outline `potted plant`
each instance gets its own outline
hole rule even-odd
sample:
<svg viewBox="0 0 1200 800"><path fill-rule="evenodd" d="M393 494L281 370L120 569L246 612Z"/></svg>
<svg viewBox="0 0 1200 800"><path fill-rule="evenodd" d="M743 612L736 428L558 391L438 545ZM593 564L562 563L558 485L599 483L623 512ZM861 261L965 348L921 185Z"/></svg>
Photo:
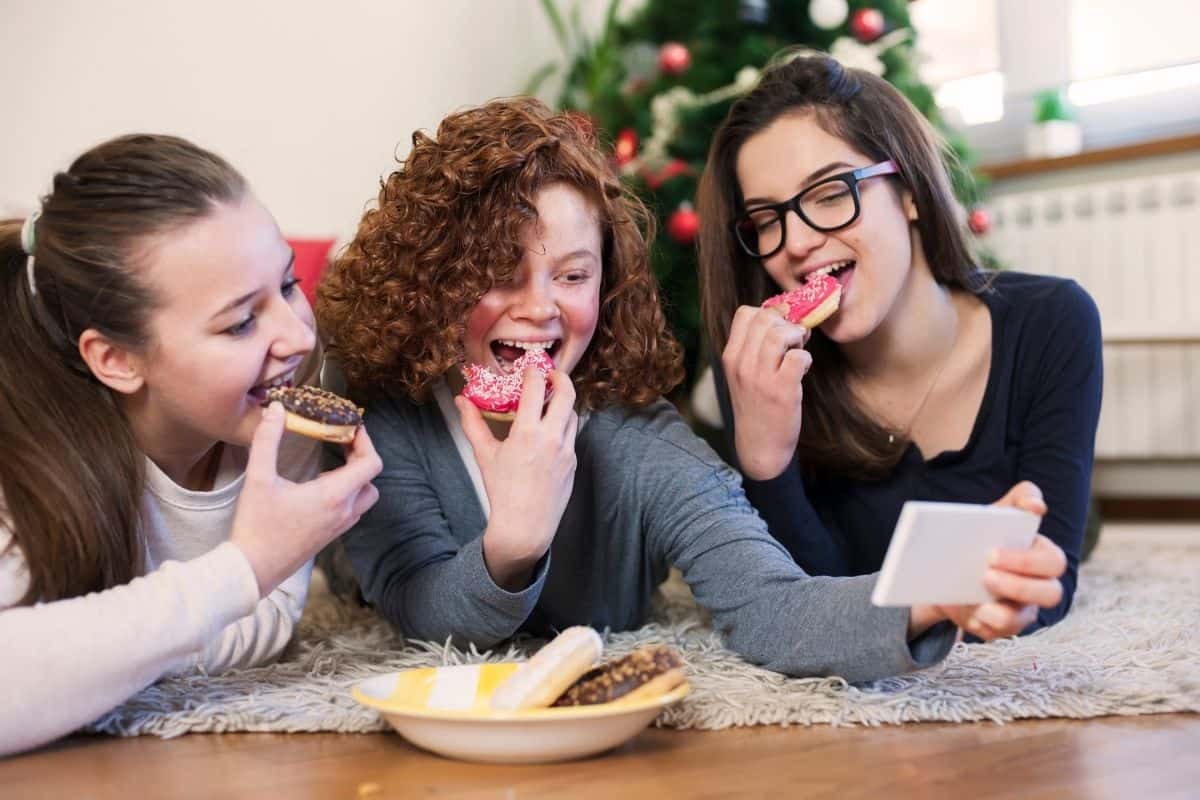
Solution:
<svg viewBox="0 0 1200 800"><path fill-rule="evenodd" d="M1050 158L1072 155L1082 151L1082 130L1061 91L1057 89L1050 89L1039 93L1035 98L1034 123L1026 129L1025 139L1026 155L1031 158Z"/></svg>

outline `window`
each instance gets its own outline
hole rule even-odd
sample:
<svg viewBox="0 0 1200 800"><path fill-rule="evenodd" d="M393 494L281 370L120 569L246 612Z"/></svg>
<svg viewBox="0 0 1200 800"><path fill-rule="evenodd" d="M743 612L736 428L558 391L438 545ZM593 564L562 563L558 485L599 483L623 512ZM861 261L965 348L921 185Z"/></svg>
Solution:
<svg viewBox="0 0 1200 800"><path fill-rule="evenodd" d="M1083 106L1180 89L1200 85L1200 47L1195 36L1196 0L1152 0L1133 3L1123 0L1071 0L1069 23L1070 49L1070 78L1069 97L1075 105Z"/></svg>
<svg viewBox="0 0 1200 800"><path fill-rule="evenodd" d="M1196 24L1200 20L1195 0L1071 0L1069 13L1070 61L1070 77L1074 81L1108 77L1180 65L1200 60L1200 45L1197 41Z"/></svg>
<svg viewBox="0 0 1200 800"><path fill-rule="evenodd" d="M919 68L922 79L934 88L938 104L953 121L967 126L1000 120L1004 112L1004 79L999 67L996 0L921 0L910 5L910 19L917 33Z"/></svg>
<svg viewBox="0 0 1200 800"><path fill-rule="evenodd" d="M1033 120L1036 95L1048 89L1065 90L1083 130L1085 147L1095 148L1200 130L1200 37L1195 36L1198 0L915 0L909 7L921 59L921 76L934 90L938 103L952 123L960 123L969 141L983 160L1003 160L1021 155L1024 130Z"/></svg>

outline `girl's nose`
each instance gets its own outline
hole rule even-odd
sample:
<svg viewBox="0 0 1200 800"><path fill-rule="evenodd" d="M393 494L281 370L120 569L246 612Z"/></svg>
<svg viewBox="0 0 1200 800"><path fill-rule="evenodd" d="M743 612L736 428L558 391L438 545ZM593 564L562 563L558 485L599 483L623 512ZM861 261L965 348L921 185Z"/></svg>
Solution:
<svg viewBox="0 0 1200 800"><path fill-rule="evenodd" d="M303 314L285 299L281 298L281 312L277 316L279 320L278 327L271 349L272 355L282 361L294 356L308 354L316 345L316 332L310 324L311 314ZM303 301L305 310L308 308L307 301Z"/></svg>
<svg viewBox="0 0 1200 800"><path fill-rule="evenodd" d="M793 211L789 210L784 218L785 224L785 248L790 256L801 259L822 245L827 240L828 234L811 227L806 223Z"/></svg>
<svg viewBox="0 0 1200 800"><path fill-rule="evenodd" d="M556 319L559 315L559 309L553 294L552 287L536 281L529 281L523 288L516 309L516 315L538 323Z"/></svg>

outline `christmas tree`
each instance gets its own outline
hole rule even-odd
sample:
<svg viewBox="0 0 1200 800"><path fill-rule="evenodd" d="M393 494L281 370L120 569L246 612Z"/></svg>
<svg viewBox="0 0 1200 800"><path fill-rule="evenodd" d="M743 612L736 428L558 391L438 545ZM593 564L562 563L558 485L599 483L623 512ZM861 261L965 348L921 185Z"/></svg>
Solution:
<svg viewBox="0 0 1200 800"><path fill-rule="evenodd" d="M695 376L700 347L699 291L694 244L700 221L692 207L711 138L733 101L755 83L760 69L785 48L799 45L828 52L849 66L868 69L892 83L944 133L963 165L954 176L960 198L968 208L975 203L974 186L967 168L970 162L964 140L945 126L931 90L918 76L915 61L915 38L904 0L648 0L626 21L617 20L618 0L611 0L599 34L589 35L581 21L577 0L565 17L557 0L541 0L566 56L566 64L548 64L531 79L526 91L534 94L545 79L558 72L565 78L558 105L587 114L601 137L610 141L619 170L659 217L659 232L653 249L654 267L672 327L687 350L689 375ZM987 226L981 211L972 218L972 227Z"/></svg>

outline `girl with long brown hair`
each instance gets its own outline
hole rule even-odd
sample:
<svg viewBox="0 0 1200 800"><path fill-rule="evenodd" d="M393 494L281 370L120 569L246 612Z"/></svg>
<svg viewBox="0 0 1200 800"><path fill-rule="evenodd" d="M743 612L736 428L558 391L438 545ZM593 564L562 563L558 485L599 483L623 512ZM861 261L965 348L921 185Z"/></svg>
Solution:
<svg viewBox="0 0 1200 800"><path fill-rule="evenodd" d="M1072 281L1008 272L986 274L980 269L964 234L943 159L944 145L922 116L886 80L820 55L789 56L767 70L756 88L735 103L713 140L700 191L702 304L709 342L720 358L715 372L726 431L749 498L799 564L813 575L859 575L879 570L901 507L907 499L990 503L1023 481L1046 494L1042 530L1067 559L1061 600L1035 614L1029 606L992 610L979 626L1008 625L1016 615L1026 631L1060 620L1071 604L1086 517L1102 372L1098 314L1086 292ZM840 310L812 332L760 306L771 295L798 287L816 273L831 274L840 285Z"/></svg>
<svg viewBox="0 0 1200 800"><path fill-rule="evenodd" d="M52 190L28 219L0 221L0 565L0 639L8 650L0 666L5 701L0 720L0 754L32 747L83 726L161 676L200 669L210 673L271 661L286 645L304 604L312 556L372 505L379 462L364 431L358 434L344 468L317 478L317 444L284 434L282 407L261 408L267 386L309 379L316 372L314 319L292 273L292 254L274 222L236 171L220 158L176 137L131 134L94 147L55 177Z"/></svg>
<svg viewBox="0 0 1200 800"><path fill-rule="evenodd" d="M366 423L383 457L379 503L342 539L366 598L408 637L491 646L521 631L544 635L578 624L623 631L645 622L653 590L677 565L731 647L756 662L792 675L833 674L860 681L920 668L943 658L956 637L943 609L874 608L869 601L875 577L835 579L808 577L770 536L740 490L739 478L694 434L662 396L682 378L680 348L668 334L649 265L647 210L622 185L586 126L570 114L556 114L534 99L498 101L446 117L433 137L418 132L407 160L387 178L346 253L335 262L318 295L317 315L357 399L368 407ZM489 422L460 394L464 363L512 376L530 349L550 355L552 396L542 411L547 380L528 369L515 422ZM1057 603L1059 561L1044 547L1032 553L1004 554L998 568L1006 599ZM984 606L954 610L967 620Z"/></svg>

